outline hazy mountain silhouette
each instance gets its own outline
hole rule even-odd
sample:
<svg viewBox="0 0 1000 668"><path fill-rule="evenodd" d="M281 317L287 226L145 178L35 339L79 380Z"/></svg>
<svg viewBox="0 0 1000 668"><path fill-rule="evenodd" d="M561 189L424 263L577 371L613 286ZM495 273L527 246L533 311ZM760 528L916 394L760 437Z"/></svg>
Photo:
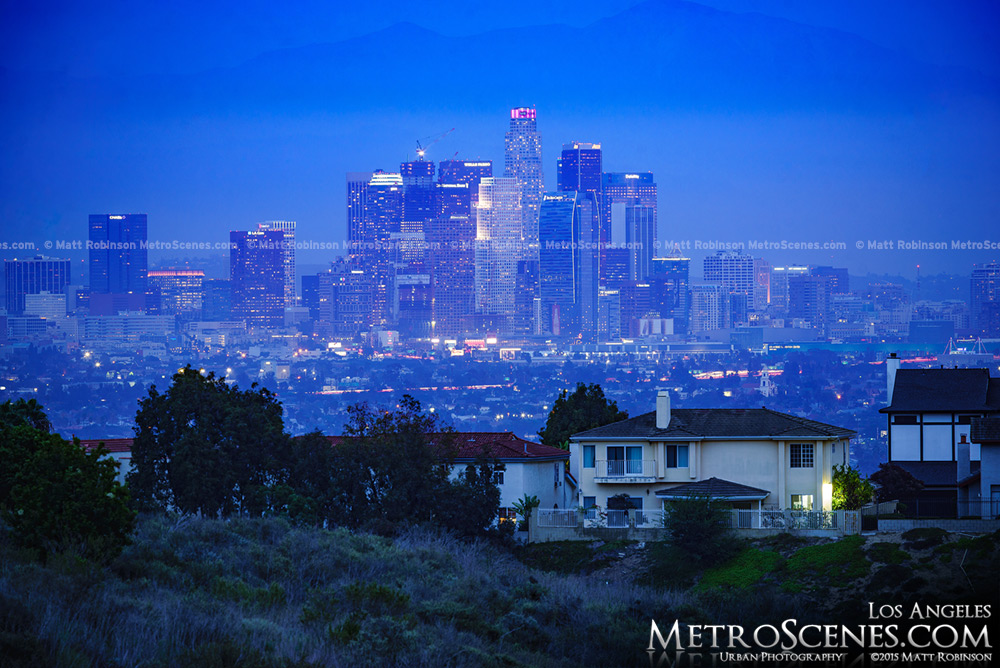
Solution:
<svg viewBox="0 0 1000 668"><path fill-rule="evenodd" d="M68 77L45 77L20 90L27 95L136 114L157 114L196 109L200 112L226 111L445 109L457 106L471 110L491 110L509 103L511 93L552 110L570 110L577 106L618 110L697 109L869 111L888 112L951 104L962 99L997 99L998 81L971 70L927 65L845 32L809 26L757 14L730 13L679 0L650 0L583 28L555 25L498 30L471 37L449 37L406 22L359 38L265 53L239 66L190 75L80 80ZM5 86L29 84L29 80L7 73Z"/></svg>

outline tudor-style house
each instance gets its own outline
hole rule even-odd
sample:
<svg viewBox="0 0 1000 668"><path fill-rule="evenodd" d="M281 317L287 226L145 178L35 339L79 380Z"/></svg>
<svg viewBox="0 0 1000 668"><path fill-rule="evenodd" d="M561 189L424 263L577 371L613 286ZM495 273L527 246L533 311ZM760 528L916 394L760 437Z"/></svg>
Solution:
<svg viewBox="0 0 1000 668"><path fill-rule="evenodd" d="M887 416L888 461L906 470L924 483L924 489L913 498L903 501L919 501L920 509L910 502L911 510L920 514L947 515L955 512L957 502L964 496L959 492L962 481L979 472L982 459L982 444L972 438L972 423L979 418L1000 417L1000 379L990 377L989 369L973 368L899 369L900 360L894 354L886 360L888 405L879 411ZM963 499L973 501L967 493ZM988 498L990 493L988 488L984 497Z"/></svg>
<svg viewBox="0 0 1000 668"><path fill-rule="evenodd" d="M743 509L773 508L777 509L830 510L832 502L832 467L849 463L849 439L857 434L851 430L767 409L671 409L669 393L661 390L656 399L656 411L572 435L570 440L571 472L579 482L579 504L585 508L596 506L607 508L609 498L627 494L632 508L659 511L664 502L681 495L705 493Z"/></svg>

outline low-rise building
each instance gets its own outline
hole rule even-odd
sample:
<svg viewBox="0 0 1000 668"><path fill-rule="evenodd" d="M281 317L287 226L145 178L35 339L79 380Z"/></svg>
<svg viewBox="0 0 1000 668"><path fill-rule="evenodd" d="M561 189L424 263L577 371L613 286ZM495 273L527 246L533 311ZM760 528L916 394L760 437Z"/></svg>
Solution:
<svg viewBox="0 0 1000 668"><path fill-rule="evenodd" d="M509 432L461 432L453 434L456 453L453 463L453 476L457 476L469 465L483 457L495 463L495 480L501 493L500 504L500 519L515 519L513 504L526 495L538 497L539 507L545 509L562 509L576 507L576 480L566 471L570 456L569 451L524 440Z"/></svg>

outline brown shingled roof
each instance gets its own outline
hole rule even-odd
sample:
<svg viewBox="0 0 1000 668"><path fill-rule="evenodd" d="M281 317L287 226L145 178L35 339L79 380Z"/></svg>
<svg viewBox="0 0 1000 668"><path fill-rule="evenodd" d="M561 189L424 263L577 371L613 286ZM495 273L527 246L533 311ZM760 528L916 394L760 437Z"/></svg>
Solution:
<svg viewBox="0 0 1000 668"><path fill-rule="evenodd" d="M656 411L575 434L572 439L607 438L689 439L694 438L749 438L754 437L777 438L795 437L808 438L847 438L857 435L852 430L765 408L755 409L690 409L676 408L671 410L671 421L666 429L656 428Z"/></svg>

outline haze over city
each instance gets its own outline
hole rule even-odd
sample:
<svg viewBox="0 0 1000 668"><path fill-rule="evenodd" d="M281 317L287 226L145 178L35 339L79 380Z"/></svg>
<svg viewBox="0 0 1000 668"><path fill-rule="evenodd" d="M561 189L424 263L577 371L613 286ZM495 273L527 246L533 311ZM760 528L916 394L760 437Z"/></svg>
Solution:
<svg viewBox="0 0 1000 668"><path fill-rule="evenodd" d="M265 220L297 220L297 240L343 244L347 237L344 174L380 168L393 172L399 163L416 157L416 143L452 131L431 148L426 159L502 159L506 112L517 105L537 108L546 184L553 184L560 145L576 141L602 143L606 172L652 171L659 186L658 239L692 243L844 243L845 250L776 250L771 263L835 264L855 274L900 274L968 273L972 264L995 259L998 251L974 246L990 240L998 211L998 62L990 43L997 24L994 4L864 3L685 2L652 0L640 3L553 3L512 12L442 2L416 11L405 3L380 3L378 10L305 3L280 13L262 2L236 12L186 3L140 9L114 3L86 13L68 3L52 12L11 5L5 8L3 141L7 158L0 167L0 212L8 241L83 240L86 215L100 211L147 212L151 240L224 241L229 232ZM323 266L331 253L304 249L297 262ZM690 249L695 265L714 250ZM898 241L917 242L915 250L898 248Z"/></svg>
<svg viewBox="0 0 1000 668"><path fill-rule="evenodd" d="M0 664L20 666L447 666L846 665L994 665L990 635L1000 600L1000 5L994 0L557 0L539 3L412 2L4 2L0 29Z"/></svg>

